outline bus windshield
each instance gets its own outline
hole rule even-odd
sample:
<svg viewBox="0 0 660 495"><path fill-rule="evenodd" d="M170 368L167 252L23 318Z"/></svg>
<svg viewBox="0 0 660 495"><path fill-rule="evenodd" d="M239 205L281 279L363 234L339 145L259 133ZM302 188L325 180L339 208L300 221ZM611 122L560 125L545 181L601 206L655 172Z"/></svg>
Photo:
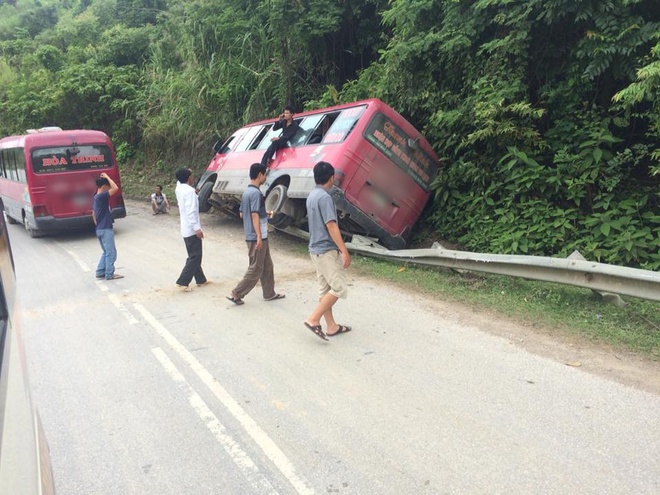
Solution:
<svg viewBox="0 0 660 495"><path fill-rule="evenodd" d="M53 147L34 149L31 154L34 173L41 174L111 168L113 165L111 149L106 145L81 145L79 146Z"/></svg>

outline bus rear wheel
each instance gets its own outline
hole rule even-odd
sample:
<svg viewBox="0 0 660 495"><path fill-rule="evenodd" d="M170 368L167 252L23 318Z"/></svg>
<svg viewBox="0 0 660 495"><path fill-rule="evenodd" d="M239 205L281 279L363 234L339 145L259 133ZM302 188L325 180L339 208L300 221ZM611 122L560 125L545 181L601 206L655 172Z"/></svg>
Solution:
<svg viewBox="0 0 660 495"><path fill-rule="evenodd" d="M208 212L212 206L209 202L209 199L212 193L214 182L208 181L207 183L206 181L200 190L198 197L199 199L199 211L203 213Z"/></svg>

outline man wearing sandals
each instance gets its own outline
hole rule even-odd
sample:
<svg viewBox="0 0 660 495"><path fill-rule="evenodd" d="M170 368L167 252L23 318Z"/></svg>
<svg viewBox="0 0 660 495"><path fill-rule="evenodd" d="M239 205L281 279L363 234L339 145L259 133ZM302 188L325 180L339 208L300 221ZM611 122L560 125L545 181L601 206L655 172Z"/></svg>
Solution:
<svg viewBox="0 0 660 495"><path fill-rule="evenodd" d="M250 184L242 195L241 210L246 241L248 249L249 265L242 279L227 298L236 305L240 305L244 303L243 299L256 285L260 280L264 299L270 301L285 298L283 294L276 293L274 289L274 271L267 237L268 219L269 215L265 208L265 199L259 188L265 183L267 174L267 167L259 163L253 163L250 168Z"/></svg>
<svg viewBox="0 0 660 495"><path fill-rule="evenodd" d="M334 319L332 308L339 298L345 298L347 294L347 283L345 271L349 266L351 260L350 255L341 236L337 220L336 207L332 197L329 192L334 184L334 169L332 165L323 161L316 164L313 169L316 186L309 195L306 202L308 223L310 236L309 241L309 252L315 267L319 284L319 302L312 312L304 322L305 326L319 337L327 341L327 336L333 336L351 331L351 326L337 324ZM326 332L323 331L320 320L324 317L326 324Z"/></svg>

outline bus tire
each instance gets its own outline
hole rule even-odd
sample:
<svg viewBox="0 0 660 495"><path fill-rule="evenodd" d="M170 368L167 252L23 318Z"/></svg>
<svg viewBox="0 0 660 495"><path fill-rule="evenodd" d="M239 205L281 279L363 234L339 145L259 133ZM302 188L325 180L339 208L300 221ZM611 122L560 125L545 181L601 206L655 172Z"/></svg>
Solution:
<svg viewBox="0 0 660 495"><path fill-rule="evenodd" d="M198 196L199 200L199 211L203 213L208 212L212 206L209 202L209 199L212 193L214 182L210 181L206 181L201 188Z"/></svg>
<svg viewBox="0 0 660 495"><path fill-rule="evenodd" d="M266 202L265 206L267 211L272 211L273 215L270 222L274 227L282 229L286 228L292 224L294 219L281 211L287 199L287 187L282 184L278 184L270 190L266 198Z"/></svg>

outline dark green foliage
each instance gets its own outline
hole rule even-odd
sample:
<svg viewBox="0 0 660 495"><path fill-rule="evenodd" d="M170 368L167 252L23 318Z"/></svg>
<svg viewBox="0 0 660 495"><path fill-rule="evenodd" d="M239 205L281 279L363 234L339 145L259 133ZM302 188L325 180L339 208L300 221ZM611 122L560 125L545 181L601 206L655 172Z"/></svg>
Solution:
<svg viewBox="0 0 660 495"><path fill-rule="evenodd" d="M112 134L123 157L145 157L151 164L183 156L203 164L215 139L223 138L243 123L274 115L287 103L301 109L378 96L402 113L425 134L442 159L442 169L433 186L435 196L426 219L443 238L475 251L565 256L577 249L590 260L660 269L660 14L656 0L273 0L111 0L28 1L0 6L0 134L46 125L98 127Z"/></svg>
<svg viewBox="0 0 660 495"><path fill-rule="evenodd" d="M660 269L660 203L658 91L660 68L657 63L660 13L649 1L623 1L397 0L383 16L394 32L379 62L362 73L360 79L344 87L342 95L345 99L378 95L402 111L426 133L441 157L444 165L433 186L437 196L428 219L442 236L471 250L501 253L566 256L576 249L591 260Z"/></svg>

